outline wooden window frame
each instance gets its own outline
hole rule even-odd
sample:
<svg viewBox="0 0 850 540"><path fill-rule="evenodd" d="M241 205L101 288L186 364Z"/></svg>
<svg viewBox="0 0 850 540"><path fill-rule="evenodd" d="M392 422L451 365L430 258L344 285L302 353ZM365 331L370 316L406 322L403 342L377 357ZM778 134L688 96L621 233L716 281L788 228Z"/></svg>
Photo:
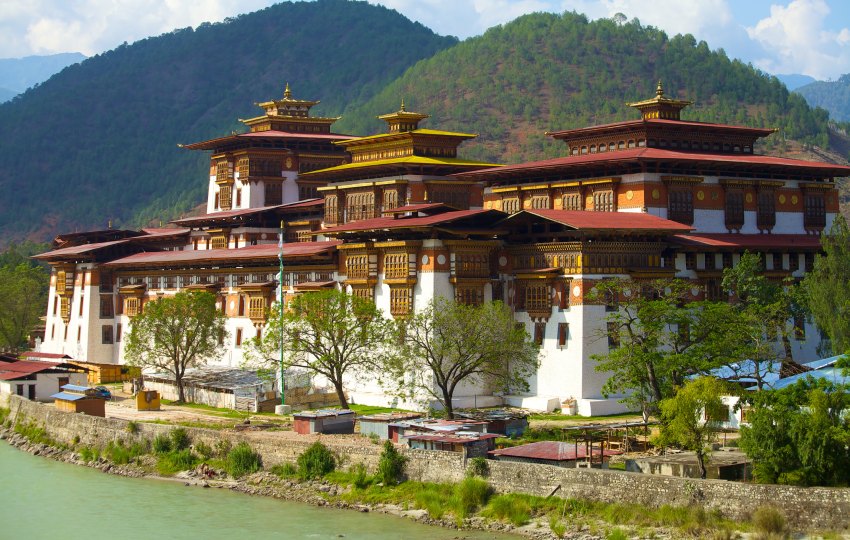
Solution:
<svg viewBox="0 0 850 540"><path fill-rule="evenodd" d="M569 323L563 322L558 324L558 335L557 333L558 341L558 348L563 349L567 348L567 344L569 339Z"/></svg>
<svg viewBox="0 0 850 540"><path fill-rule="evenodd" d="M102 344L110 344L110 345L114 343L114 331L113 327L110 323L109 325L102 325Z"/></svg>

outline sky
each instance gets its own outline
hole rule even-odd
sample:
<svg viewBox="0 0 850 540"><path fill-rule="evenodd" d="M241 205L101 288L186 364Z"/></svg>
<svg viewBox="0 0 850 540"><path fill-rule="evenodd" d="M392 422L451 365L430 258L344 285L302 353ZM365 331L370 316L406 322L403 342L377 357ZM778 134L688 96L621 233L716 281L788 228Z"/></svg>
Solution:
<svg viewBox="0 0 850 540"><path fill-rule="evenodd" d="M504 23L524 14L539 11L554 12L575 11L596 19L622 13L629 19L638 18L642 24L660 28L670 35L691 33L699 40L705 40L712 49L723 48L730 57L738 58L772 74L805 74L820 80L833 80L850 71L850 1L840 0L367 0L393 9L441 34L465 38L482 34L487 28ZM0 0L0 59L65 52L81 52L89 56L147 37L206 22L214 22L272 5L274 0Z"/></svg>

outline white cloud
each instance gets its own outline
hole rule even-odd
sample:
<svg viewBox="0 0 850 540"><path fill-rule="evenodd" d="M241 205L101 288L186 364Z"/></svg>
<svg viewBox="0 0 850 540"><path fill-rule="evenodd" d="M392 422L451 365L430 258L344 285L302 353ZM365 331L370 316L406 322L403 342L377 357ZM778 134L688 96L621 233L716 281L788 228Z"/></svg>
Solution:
<svg viewBox="0 0 850 540"><path fill-rule="evenodd" d="M830 13L830 7L822 0L794 0L785 7L773 4L770 9L770 16L761 20L753 27L746 28L750 38L759 43L769 55L753 60L757 66L771 73L802 73L821 79L833 77L850 71L850 30L843 28L837 32L825 29Z"/></svg>
<svg viewBox="0 0 850 540"><path fill-rule="evenodd" d="M130 42L208 21L215 22L231 16L260 9L272 4L272 0L123 0L4 0L0 5L0 31L6 38L0 42L0 58L73 51L91 55L116 47L125 41Z"/></svg>

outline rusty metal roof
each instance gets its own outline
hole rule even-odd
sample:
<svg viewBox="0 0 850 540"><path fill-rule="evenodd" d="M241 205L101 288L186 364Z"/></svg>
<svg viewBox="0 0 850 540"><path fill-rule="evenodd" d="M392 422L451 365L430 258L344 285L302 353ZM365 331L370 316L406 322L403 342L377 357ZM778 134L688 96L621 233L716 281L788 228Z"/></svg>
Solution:
<svg viewBox="0 0 850 540"><path fill-rule="evenodd" d="M579 459L584 459L587 457L586 446L583 444L579 444L556 441L540 441L514 447L494 450L487 453L496 456L504 456L553 461L571 461ZM603 451L605 456L617 455L622 452L607 449ZM593 455L599 455L598 451L594 450Z"/></svg>

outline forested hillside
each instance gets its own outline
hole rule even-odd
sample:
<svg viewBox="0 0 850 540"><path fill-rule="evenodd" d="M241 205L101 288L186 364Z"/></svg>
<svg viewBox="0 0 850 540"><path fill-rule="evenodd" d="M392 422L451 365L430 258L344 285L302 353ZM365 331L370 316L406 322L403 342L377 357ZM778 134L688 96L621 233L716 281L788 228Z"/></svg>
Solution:
<svg viewBox="0 0 850 540"><path fill-rule="evenodd" d="M481 137L463 147L467 156L509 163L559 154L563 145L551 143L543 132L637 118L637 113L623 104L653 96L659 77L670 95L696 102L682 113L686 119L780 128L780 133L771 137L776 146L786 137L827 147L827 114L812 110L799 95L790 93L780 81L710 49L706 42L697 42L690 35L670 38L663 32L635 21L623 24L606 19L590 22L582 15L568 13L561 16L552 14L530 14L442 52L414 67L363 106L347 111L340 128L352 132L372 132L381 128L373 116L397 109L402 96L408 109L431 114L428 126L477 132Z"/></svg>
<svg viewBox="0 0 850 540"><path fill-rule="evenodd" d="M178 149L177 143L188 143L226 134L243 126L236 119L253 117L260 112L252 103L282 96L284 84L288 81L296 98L323 100L316 114L338 115L348 103L371 96L415 62L457 42L454 38L442 37L390 10L360 2L321 0L307 3L286 3L220 23L179 30L121 47L74 65L0 109L0 187L5 195L0 201L0 237L4 243L17 238L46 239L57 232L105 226L110 218L116 225L171 218L197 204L205 195L208 154Z"/></svg>
<svg viewBox="0 0 850 540"><path fill-rule="evenodd" d="M839 122L850 122L850 74L845 74L836 81L819 81L800 87L795 91L799 93L806 99L811 106L818 106L824 108L829 112L832 119Z"/></svg>

